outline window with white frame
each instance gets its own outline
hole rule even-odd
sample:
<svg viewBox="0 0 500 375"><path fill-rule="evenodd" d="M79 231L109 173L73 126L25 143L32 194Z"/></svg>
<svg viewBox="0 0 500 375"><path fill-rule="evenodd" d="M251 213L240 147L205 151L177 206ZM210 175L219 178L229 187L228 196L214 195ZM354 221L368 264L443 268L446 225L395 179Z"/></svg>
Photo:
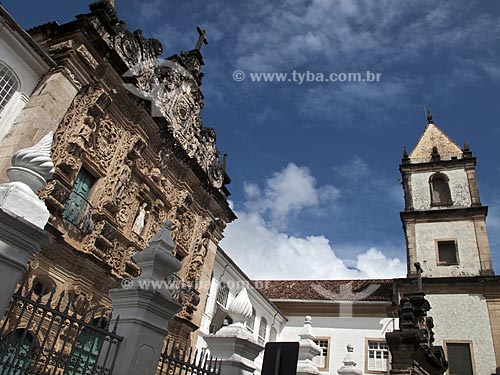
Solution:
<svg viewBox="0 0 500 375"><path fill-rule="evenodd" d="M267 321L263 316L260 321L259 328L258 336L258 340L259 344L263 345L265 342L267 326Z"/></svg>
<svg viewBox="0 0 500 375"><path fill-rule="evenodd" d="M0 115L14 95L20 88L19 80L13 70L7 65L0 60Z"/></svg>
<svg viewBox="0 0 500 375"><path fill-rule="evenodd" d="M222 281L220 285L218 291L216 300L221 306L226 307L228 300L229 293L229 289L227 285L223 282Z"/></svg>
<svg viewBox="0 0 500 375"><path fill-rule="evenodd" d="M389 371L389 351L388 346L386 342L382 341L369 340L368 342L367 371Z"/></svg>
<svg viewBox="0 0 500 375"><path fill-rule="evenodd" d="M277 338L277 332L276 328L272 327L270 331L270 336L269 341L272 342L276 342Z"/></svg>
<svg viewBox="0 0 500 375"><path fill-rule="evenodd" d="M313 358L313 361L320 371L324 371L328 370L329 366L328 362L329 354L330 341L329 338L318 338L314 340L313 340L321 349L321 354Z"/></svg>
<svg viewBox="0 0 500 375"><path fill-rule="evenodd" d="M249 319L245 322L245 326L252 332L254 331L254 329L256 314L255 309L252 309L252 315L250 319Z"/></svg>

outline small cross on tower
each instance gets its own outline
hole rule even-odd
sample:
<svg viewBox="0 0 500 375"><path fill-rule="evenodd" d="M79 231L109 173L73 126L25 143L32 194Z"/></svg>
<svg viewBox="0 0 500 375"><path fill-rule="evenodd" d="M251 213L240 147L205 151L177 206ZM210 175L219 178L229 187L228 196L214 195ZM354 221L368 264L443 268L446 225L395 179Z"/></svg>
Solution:
<svg viewBox="0 0 500 375"><path fill-rule="evenodd" d="M197 30L199 34L199 37L195 47L195 50L201 50L203 44L208 44L207 33L205 29L203 29L199 26L197 26Z"/></svg>

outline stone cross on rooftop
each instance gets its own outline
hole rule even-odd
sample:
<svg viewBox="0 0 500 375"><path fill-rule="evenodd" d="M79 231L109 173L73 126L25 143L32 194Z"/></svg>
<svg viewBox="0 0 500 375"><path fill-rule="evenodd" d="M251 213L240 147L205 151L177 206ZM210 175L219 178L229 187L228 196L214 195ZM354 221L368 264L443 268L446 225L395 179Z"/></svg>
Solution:
<svg viewBox="0 0 500 375"><path fill-rule="evenodd" d="M197 30L199 34L199 37L195 47L195 50L201 50L203 44L208 44L207 33L205 29L203 29L199 26L197 26Z"/></svg>

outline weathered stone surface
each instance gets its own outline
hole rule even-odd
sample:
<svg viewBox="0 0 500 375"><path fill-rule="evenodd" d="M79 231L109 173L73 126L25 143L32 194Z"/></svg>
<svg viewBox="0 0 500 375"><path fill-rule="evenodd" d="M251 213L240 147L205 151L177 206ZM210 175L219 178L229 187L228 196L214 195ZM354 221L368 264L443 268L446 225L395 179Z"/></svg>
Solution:
<svg viewBox="0 0 500 375"><path fill-rule="evenodd" d="M417 144L409 156L412 163L419 163L431 161L431 155L434 147L437 147L442 160L449 160L453 157L461 157L462 153L462 149L441 130L433 123L427 125L427 127Z"/></svg>

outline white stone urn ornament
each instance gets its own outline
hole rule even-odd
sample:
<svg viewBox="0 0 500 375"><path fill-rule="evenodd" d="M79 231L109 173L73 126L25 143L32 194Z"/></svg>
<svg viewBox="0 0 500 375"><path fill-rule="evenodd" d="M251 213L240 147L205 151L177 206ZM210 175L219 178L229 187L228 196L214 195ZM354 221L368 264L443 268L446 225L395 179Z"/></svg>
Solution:
<svg viewBox="0 0 500 375"><path fill-rule="evenodd" d="M248 295L247 289L243 288L229 306L228 311L230 316L233 320L233 324L238 323L244 324L246 322L252 317L253 309L251 302Z"/></svg>
<svg viewBox="0 0 500 375"><path fill-rule="evenodd" d="M25 184L30 187L33 192L37 192L45 187L49 179L51 179L54 172L54 164L51 158L51 150L53 133L49 131L38 143L31 147L19 150L12 156L11 161L12 165L7 171L10 182L20 182Z"/></svg>
<svg viewBox="0 0 500 375"><path fill-rule="evenodd" d="M51 150L53 135L52 131L45 136L34 146L17 151L12 157L12 166L6 171L10 181L0 185L0 209L5 212L15 217L19 217L41 228L44 228L50 216L48 209L35 193L44 188L47 184L47 180L51 179L54 172L54 164L51 158Z"/></svg>

